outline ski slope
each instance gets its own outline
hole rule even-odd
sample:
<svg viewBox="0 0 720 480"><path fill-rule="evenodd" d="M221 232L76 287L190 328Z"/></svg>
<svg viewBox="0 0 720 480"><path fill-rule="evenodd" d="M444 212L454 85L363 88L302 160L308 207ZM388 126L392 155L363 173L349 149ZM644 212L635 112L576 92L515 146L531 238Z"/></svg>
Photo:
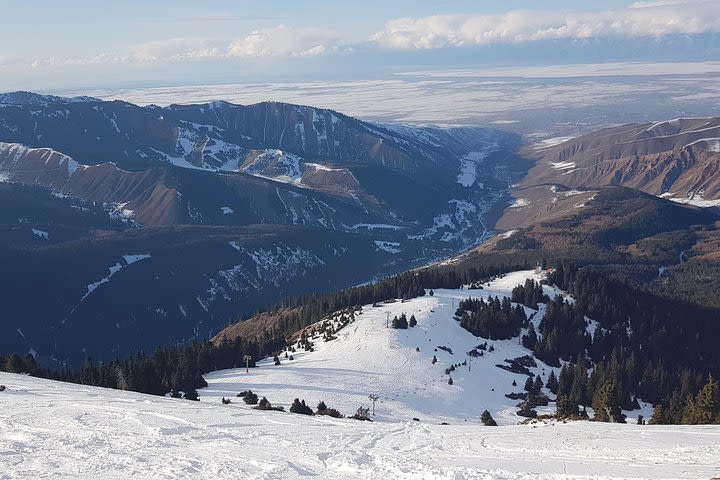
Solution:
<svg viewBox="0 0 720 480"><path fill-rule="evenodd" d="M708 479L720 476L720 426L642 426L582 422L528 426L483 427L469 421L446 426L422 422L363 422L271 412L258 412L236 404L225 405L205 399L197 402L68 384L0 372L0 383L8 387L0 396L0 479L50 478L55 479L237 478L294 480L312 477L320 479L481 479L485 480L604 479Z"/></svg>
<svg viewBox="0 0 720 480"><path fill-rule="evenodd" d="M542 273L529 270L509 273L484 285L482 290L435 290L434 294L401 302L364 306L360 315L337 334L337 339L327 342L320 338L314 340L314 352L296 351L293 361L280 357L281 365L277 365L270 359L258 362L258 367L245 374L245 368L218 371L205 375L210 386L200 392L203 399L219 403L222 397L235 398L236 393L249 389L276 404L289 407L294 398L304 399L314 409L321 400L345 414L353 414L359 406L370 407L369 395L378 395L374 420L401 422L417 418L424 422L457 424L461 422L478 423L481 414L486 408L500 425L513 425L526 419L516 415L520 401L508 399L505 394L523 391L527 375L513 373L496 367L506 360L533 354L520 344L520 338L496 341L487 340L488 348L481 357L470 358L467 353L486 341L464 330L453 317L460 301L467 298L510 297L513 288L528 278L541 279ZM415 315L418 325L405 331L387 328L388 320L403 313ZM537 360L537 368L530 368L534 376L539 374L545 383L552 369L558 377L560 371ZM627 412L629 418L636 418L638 413L649 419L653 409L648 404L641 412ZM545 305L541 305L532 320L536 329L544 313ZM537 413L554 413L554 403L546 407L536 407ZM564 292L545 285L544 292L551 297ZM449 374L444 373L449 366L468 362ZM536 311L525 307L528 318ZM554 399L554 395L544 389L549 398ZM452 353L438 347L448 347ZM431 364L434 355L438 363ZM454 384L447 384L450 376Z"/></svg>

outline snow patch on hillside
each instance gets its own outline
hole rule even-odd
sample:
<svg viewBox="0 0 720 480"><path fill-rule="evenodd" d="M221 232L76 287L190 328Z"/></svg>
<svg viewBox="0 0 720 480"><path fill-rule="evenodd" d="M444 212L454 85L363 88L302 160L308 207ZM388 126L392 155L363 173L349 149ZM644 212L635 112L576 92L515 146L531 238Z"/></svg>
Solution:
<svg viewBox="0 0 720 480"><path fill-rule="evenodd" d="M543 140L533 145L532 148L537 151L538 150L543 150L551 148L576 138L577 137L571 136L562 136L558 137L554 137Z"/></svg>
<svg viewBox="0 0 720 480"><path fill-rule="evenodd" d="M312 252L298 247L293 248L281 242L268 248L250 248L242 246L236 241L232 241L227 244L239 253L241 260L228 268L220 270L214 275L208 278L210 286L205 292L197 296L196 300L204 310L209 311L214 302L219 298L223 298L229 301L232 299L230 292L240 292L247 293L252 290L257 291L271 285L277 288L296 278L304 276L309 270L325 265L324 261Z"/></svg>
<svg viewBox="0 0 720 480"><path fill-rule="evenodd" d="M147 253L148 254L127 255L123 255L123 258L127 264L128 265L130 265L137 262L142 260L151 258L151 254Z"/></svg>
<svg viewBox="0 0 720 480"><path fill-rule="evenodd" d="M674 120L663 121L654 123L650 127L646 129L646 132L651 134L656 137L661 137L674 135L679 132L680 124L680 119L672 119Z"/></svg>
<svg viewBox="0 0 720 480"><path fill-rule="evenodd" d="M489 154L498 149L497 144L488 144L483 150L470 152L460 159L460 173L457 177L458 183L464 187L469 187L476 183L477 175L477 171L481 163Z"/></svg>
<svg viewBox="0 0 720 480"><path fill-rule="evenodd" d="M388 253L395 254L399 253L403 250L400 248L400 243L396 242L386 241L381 241L377 240L374 242L376 246L376 250L380 251L384 251Z"/></svg>
<svg viewBox="0 0 720 480"><path fill-rule="evenodd" d="M529 200L522 198L518 198L513 201L510 204L509 208L521 208L526 207L531 205L531 203Z"/></svg>
<svg viewBox="0 0 720 480"><path fill-rule="evenodd" d="M349 228L351 228L355 230L362 229L372 230L379 229L401 230L403 227L395 225L387 224L379 224L359 223L361 224L356 224Z"/></svg>
<svg viewBox="0 0 720 480"><path fill-rule="evenodd" d="M705 208L712 207L716 207L720 206L720 199L704 199L703 197L704 191L701 190L696 192L688 192L685 197L679 197L677 192L666 192L659 195L659 197L678 203L692 205Z"/></svg>
<svg viewBox="0 0 720 480"><path fill-rule="evenodd" d="M575 168L576 165L575 162L549 162L551 167L557 170L567 170Z"/></svg>
<svg viewBox="0 0 720 480"><path fill-rule="evenodd" d="M151 258L151 254L139 254L137 255L123 255L124 265L120 262L118 262L108 268L109 274L97 281L86 286L86 293L81 297L80 304L99 287L104 284L109 283L112 277L125 268L136 262L146 259ZM78 307L76 306L72 311L74 311Z"/></svg>
<svg viewBox="0 0 720 480"><path fill-rule="evenodd" d="M240 169L245 173L255 176L285 183L300 185L303 171L302 157L276 149L270 149L264 151L255 157L253 161Z"/></svg>
<svg viewBox="0 0 720 480"><path fill-rule="evenodd" d="M685 145L685 147L691 147L695 146L714 153L720 153L720 138L703 138L695 141L689 144Z"/></svg>
<svg viewBox="0 0 720 480"><path fill-rule="evenodd" d="M48 232L36 229L33 228L32 230L33 234L39 237L47 240L48 238L49 240L49 234Z"/></svg>

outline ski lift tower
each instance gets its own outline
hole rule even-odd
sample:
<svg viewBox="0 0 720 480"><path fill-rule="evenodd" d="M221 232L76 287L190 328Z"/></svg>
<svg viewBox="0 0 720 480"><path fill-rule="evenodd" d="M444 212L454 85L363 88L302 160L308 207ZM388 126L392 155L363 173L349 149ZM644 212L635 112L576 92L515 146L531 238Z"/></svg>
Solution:
<svg viewBox="0 0 720 480"><path fill-rule="evenodd" d="M246 373L249 373L249 361L253 359L252 358L251 356L246 354L246 355L243 356L244 361L245 359L246 365Z"/></svg>
<svg viewBox="0 0 720 480"><path fill-rule="evenodd" d="M380 398L379 397L378 395L369 395L369 399L371 399L372 403L372 415L374 416L375 414L374 409L376 401Z"/></svg>

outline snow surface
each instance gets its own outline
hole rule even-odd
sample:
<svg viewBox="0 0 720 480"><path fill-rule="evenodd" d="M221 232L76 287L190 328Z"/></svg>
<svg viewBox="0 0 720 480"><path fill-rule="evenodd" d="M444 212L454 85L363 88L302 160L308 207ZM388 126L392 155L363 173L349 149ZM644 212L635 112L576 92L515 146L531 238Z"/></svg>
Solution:
<svg viewBox="0 0 720 480"><path fill-rule="evenodd" d="M3 479L49 478L82 478L105 479L130 478L247 478L272 480L325 479L456 479L509 480L706 479L717 477L720 452L720 426L646 426L575 422L486 428L475 422L445 425L422 422L373 423L252 410L233 397L230 406L204 396L197 402L70 384L0 372L0 383L8 387L0 396L4 407L0 413L0 458Z"/></svg>

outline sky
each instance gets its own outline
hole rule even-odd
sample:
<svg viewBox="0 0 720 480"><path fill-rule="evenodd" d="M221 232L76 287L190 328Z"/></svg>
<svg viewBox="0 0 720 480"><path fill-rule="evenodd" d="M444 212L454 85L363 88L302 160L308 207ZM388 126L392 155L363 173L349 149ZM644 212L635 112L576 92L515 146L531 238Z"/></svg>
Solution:
<svg viewBox="0 0 720 480"><path fill-rule="evenodd" d="M589 63L706 61L720 58L720 0L601 1L563 0L438 0L290 1L170 0L106 2L83 0L0 0L0 91L81 89L269 82L336 81L386 79L405 72Z"/></svg>

